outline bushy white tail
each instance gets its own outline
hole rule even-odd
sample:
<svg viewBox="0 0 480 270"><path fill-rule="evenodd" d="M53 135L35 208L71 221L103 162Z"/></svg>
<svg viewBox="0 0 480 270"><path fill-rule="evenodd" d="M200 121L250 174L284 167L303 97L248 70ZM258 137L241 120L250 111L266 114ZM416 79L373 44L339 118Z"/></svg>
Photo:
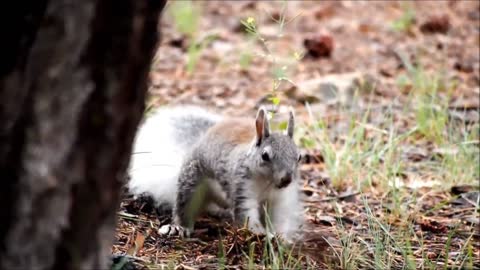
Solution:
<svg viewBox="0 0 480 270"><path fill-rule="evenodd" d="M144 195L152 197L157 205L166 204L173 206L176 199L177 189L177 179L184 158L192 146L201 136L210 127L220 120L220 116L208 112L200 108L194 107L177 107L173 108L163 108L159 110L146 120L137 133L131 158L129 172L130 179L127 185L130 192L136 196Z"/></svg>

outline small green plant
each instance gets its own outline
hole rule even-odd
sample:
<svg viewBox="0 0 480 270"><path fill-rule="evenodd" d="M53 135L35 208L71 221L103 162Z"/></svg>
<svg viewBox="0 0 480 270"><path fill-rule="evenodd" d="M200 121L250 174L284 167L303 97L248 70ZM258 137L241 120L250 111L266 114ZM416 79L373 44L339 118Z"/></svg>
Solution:
<svg viewBox="0 0 480 270"><path fill-rule="evenodd" d="M480 125L472 126L469 131L466 126L460 125L456 126L452 124L448 128L448 135L445 137L442 145L445 150L439 157L439 167L443 169L438 172L443 178L445 183L449 183L450 185L461 184L478 184L478 180L480 179L480 149L478 145L480 141L478 137L480 133Z"/></svg>
<svg viewBox="0 0 480 270"><path fill-rule="evenodd" d="M479 124L469 125L460 121L451 121L448 105L451 96L457 85L456 81L448 80L440 72L430 73L426 72L421 64L414 66L403 53L399 53L400 58L408 73L398 77L397 82L400 88L408 89L411 101L406 108L413 112L416 133L414 133L413 140L418 140L418 133L427 140L433 142L435 147L441 152L435 156L435 162L422 166L422 171L432 171L442 179L442 182L447 184L445 187L455 184L471 184L480 180L480 149L478 148L480 129ZM408 114L408 111L403 112Z"/></svg>
<svg viewBox="0 0 480 270"><path fill-rule="evenodd" d="M169 10L171 15L172 15L174 24L176 29L181 33L186 35L189 37L194 37L198 29L197 28L199 24L200 14L200 8L189 0L185 0L183 1L174 1L170 2Z"/></svg>
<svg viewBox="0 0 480 270"><path fill-rule="evenodd" d="M248 262L248 269L255 269L255 259L254 261L255 255L255 248L256 244L255 242L251 242L249 245L249 249L247 258Z"/></svg>
<svg viewBox="0 0 480 270"><path fill-rule="evenodd" d="M218 269L225 269L226 261L226 254L225 247L223 243L223 239L221 235L220 235L219 239L218 256Z"/></svg>
<svg viewBox="0 0 480 270"><path fill-rule="evenodd" d="M389 224L384 224L373 214L371 209L366 199L367 198L363 198L365 210L367 215L368 225L368 229L373 237L373 260L375 269L392 269L392 258L388 255L392 254L391 249L395 253L395 247L397 244L394 238L391 234L390 228Z"/></svg>
<svg viewBox="0 0 480 270"><path fill-rule="evenodd" d="M263 244L262 259L261 261L263 266L268 269L297 269L301 261L301 258L296 258L293 253L294 249L294 245L287 245L276 235L271 235L271 232L273 232L273 225L271 221L271 209L266 205L263 209L265 214L263 224L265 224L266 232L266 236L264 237ZM248 260L249 269L255 269L250 267L254 261L254 257L255 241L250 246Z"/></svg>
<svg viewBox="0 0 480 270"><path fill-rule="evenodd" d="M267 235L260 239L256 236L252 235L246 231L243 232L248 233L242 237L249 239L246 244L248 245L248 255L244 250L242 253L246 260L246 265L248 269L258 269L259 267L265 269L299 269L300 265L304 259L304 257L294 253L295 245L290 244L288 245L284 243L282 239L275 235L273 237L270 233L269 224L270 222L267 216L266 218Z"/></svg>
<svg viewBox="0 0 480 270"><path fill-rule="evenodd" d="M203 39L199 42L193 43L188 47L187 52L188 57L187 66L187 72L191 75L194 71L201 54L201 53L204 49L206 47L213 41L218 37L215 35L208 35Z"/></svg>
<svg viewBox="0 0 480 270"><path fill-rule="evenodd" d="M262 48L263 52L257 55L267 60L271 65L271 70L270 74L272 78L272 87L269 94L270 96L269 100L275 107L279 105L280 99L278 92L282 83L287 82L294 85L294 82L289 78L288 74L291 68L292 64L299 60L303 57L301 53L295 51L288 57L282 57L275 49L273 45L273 41L267 40L259 31L255 18L249 17L246 19L240 21L251 39L259 42ZM287 1L283 1L283 5L278 19L272 18L278 24L278 33L276 37L278 39L283 37L284 28L295 19L298 15L289 20L286 19ZM241 66L245 66L249 64L251 59L245 55L251 55L247 52L241 59Z"/></svg>
<svg viewBox="0 0 480 270"><path fill-rule="evenodd" d="M448 101L449 97L455 88L456 83L447 81L438 73L432 74L426 72L420 63L416 66L412 65L409 60L405 55L400 53L399 56L408 73L397 77L397 85L402 89L409 89L413 102L416 123L419 132L428 139L440 144L444 141L448 120ZM445 95L442 99L441 93Z"/></svg>
<svg viewBox="0 0 480 270"><path fill-rule="evenodd" d="M242 70L247 70L250 65L250 64L252 61L253 55L251 53L247 52L243 52L240 56L239 63Z"/></svg>
<svg viewBox="0 0 480 270"><path fill-rule="evenodd" d="M264 247L262 261L263 266L268 269L295 269L299 267L300 261L301 258L295 258L293 255L293 247L288 247L277 237L269 238L271 237L265 237L264 243Z"/></svg>
<svg viewBox="0 0 480 270"><path fill-rule="evenodd" d="M440 84L439 76L436 74L431 75L426 73L421 67L411 68L409 72L412 83L412 87L413 95L417 103L415 106L415 115L420 134L422 134L428 139L432 140L439 144L443 141L448 121L448 100L442 100L438 92L443 88L448 87L447 91L451 91L454 88L446 86Z"/></svg>
<svg viewBox="0 0 480 270"><path fill-rule="evenodd" d="M365 251L362 246L359 242L359 238L357 234L352 230L348 230L346 227L345 228L341 220L335 228L336 233L340 243L340 247L336 248L331 243L327 241L327 242L334 251L334 255L335 255L340 265L329 265L329 269L357 269L361 268L360 265L367 265L372 266L359 254L365 254Z"/></svg>
<svg viewBox="0 0 480 270"><path fill-rule="evenodd" d="M419 102L415 111L416 120L420 133L424 135L426 138L434 141L439 144L444 140L445 133L448 119L448 113L444 107L435 99L439 98L435 96L435 91L431 94L421 94L418 99Z"/></svg>
<svg viewBox="0 0 480 270"><path fill-rule="evenodd" d="M393 30L399 31L406 32L410 31L412 27L415 23L415 12L413 8L410 4L406 3L403 7L403 12L402 16L398 19L392 22L391 26Z"/></svg>
<svg viewBox="0 0 480 270"><path fill-rule="evenodd" d="M475 234L475 230L472 230L472 232L470 235L466 240L460 252L461 256L456 260L461 262L460 263L458 269L474 269L474 260L473 241L473 235ZM478 211L478 206L476 210Z"/></svg>
<svg viewBox="0 0 480 270"><path fill-rule="evenodd" d="M412 250L409 246L408 239L415 235L411 225L405 232L402 229L394 230L392 225L388 222L388 215L379 215L373 212L367 200L366 196L362 196L363 206L362 216L366 219L363 223L368 225L362 229L362 233L352 227L349 229L345 226L341 219L337 219L336 225L334 228L337 233L339 241L339 247L335 248L329 241L330 246L335 249L334 253L338 260L340 268L337 264L331 269L416 269L415 262L411 259ZM342 212L339 208L338 204L334 203L334 207L339 216ZM399 260L398 254L404 255L404 261ZM387 212L384 207L380 205L383 211ZM407 224L411 220L406 220Z"/></svg>
<svg viewBox="0 0 480 270"><path fill-rule="evenodd" d="M187 62L186 69L188 74L192 74L195 70L195 68L203 50L214 40L216 39L216 35L212 34L207 35L204 37L198 37L198 27L200 24L200 18L201 10L197 3L187 0L183 1L172 1L169 8L170 14L172 15L174 24L177 30L188 38L189 42L189 45L187 49Z"/></svg>

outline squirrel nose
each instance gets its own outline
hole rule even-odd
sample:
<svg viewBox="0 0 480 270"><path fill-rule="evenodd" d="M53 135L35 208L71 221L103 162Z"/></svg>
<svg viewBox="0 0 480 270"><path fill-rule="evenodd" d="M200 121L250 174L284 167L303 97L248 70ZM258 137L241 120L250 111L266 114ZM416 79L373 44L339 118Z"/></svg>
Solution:
<svg viewBox="0 0 480 270"><path fill-rule="evenodd" d="M281 178L280 183L278 186L279 188L283 188L287 186L291 183L292 179L292 175L291 173L287 173L284 177Z"/></svg>

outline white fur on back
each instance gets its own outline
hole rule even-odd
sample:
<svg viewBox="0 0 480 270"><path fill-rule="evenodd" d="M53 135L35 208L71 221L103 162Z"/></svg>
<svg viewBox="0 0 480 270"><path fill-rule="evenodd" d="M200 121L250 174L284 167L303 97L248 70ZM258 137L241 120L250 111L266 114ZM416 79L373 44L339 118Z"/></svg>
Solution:
<svg viewBox="0 0 480 270"><path fill-rule="evenodd" d="M179 172L186 153L189 149L183 149L180 145L176 144L175 138L176 134L174 122L183 117L192 115L214 121L220 120L219 116L210 113L200 108L187 106L187 107L164 108L157 111L150 117L148 117L137 133L134 144L129 168L130 180L127 185L130 192L136 196L143 195L151 196L155 200L156 204L167 203L173 205L176 199L177 191L177 181Z"/></svg>

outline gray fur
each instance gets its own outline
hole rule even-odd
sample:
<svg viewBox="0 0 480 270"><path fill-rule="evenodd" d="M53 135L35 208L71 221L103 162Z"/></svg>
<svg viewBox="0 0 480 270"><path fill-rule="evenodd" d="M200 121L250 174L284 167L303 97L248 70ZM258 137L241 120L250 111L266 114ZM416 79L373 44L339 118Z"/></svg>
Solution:
<svg viewBox="0 0 480 270"><path fill-rule="evenodd" d="M176 138L175 142L180 145L184 147L190 147L212 126L218 122L216 119L208 118L203 115L195 114L184 114L172 118L170 124L174 127Z"/></svg>
<svg viewBox="0 0 480 270"><path fill-rule="evenodd" d="M228 140L207 132L205 135L201 136L212 123L208 121L199 121L193 125L188 121L175 122L175 126L180 129L179 139L184 143L191 143L198 138L184 160L178 179L178 191L177 200L174 207L174 229L162 227L161 231L168 234L177 233L188 236L192 231L197 211L191 212L191 202L193 194L203 185L207 187L207 192L195 206L196 209L206 209L209 204L214 204L224 210L231 212L236 223L242 225L248 220L250 230L259 233L266 233L264 218L267 214L262 211L266 205L274 207L274 216L286 216L294 224L294 228L285 230L284 238L291 239L290 231L296 231L301 224L300 218L302 209L297 189L299 176L298 171L298 161L299 151L292 139L293 135L294 120L292 111L288 127L288 134L270 132L266 109L260 108L255 121L256 135L251 144L233 144ZM287 200L281 196L292 196L293 205L287 205L290 209L278 209L285 206L278 202ZM261 158L264 152L268 153L270 160L266 161ZM292 190L296 194L288 194L286 189ZM280 211L288 211L280 215Z"/></svg>

